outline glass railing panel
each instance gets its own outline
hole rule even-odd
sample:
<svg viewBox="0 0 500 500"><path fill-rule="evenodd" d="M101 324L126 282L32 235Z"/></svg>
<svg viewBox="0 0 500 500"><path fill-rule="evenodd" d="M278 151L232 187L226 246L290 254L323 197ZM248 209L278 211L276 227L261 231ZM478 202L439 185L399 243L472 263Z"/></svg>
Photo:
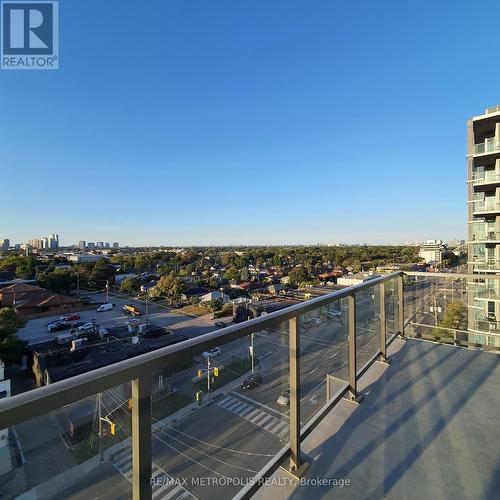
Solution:
<svg viewBox="0 0 500 500"><path fill-rule="evenodd" d="M356 367L357 371L365 365L366 363L375 353L380 351L380 288L377 284L356 292L356 349L357 353L356 362Z"/></svg>
<svg viewBox="0 0 500 500"><path fill-rule="evenodd" d="M38 417L18 423L8 429L0 430L0 488L5 498L15 498L23 494L28 498L132 498L130 433L131 423L128 407L130 395L130 384L123 384Z"/></svg>
<svg viewBox="0 0 500 500"><path fill-rule="evenodd" d="M391 336L398 332L399 328L399 317L398 296L399 279L395 278L385 282L385 300L386 322L387 339L390 339Z"/></svg>
<svg viewBox="0 0 500 500"><path fill-rule="evenodd" d="M153 497L215 498L233 498L289 441L289 326L287 321L228 343L222 343L209 350L201 350L192 356L183 357L153 377L152 418Z"/></svg>
<svg viewBox="0 0 500 500"><path fill-rule="evenodd" d="M347 299L340 299L299 316L300 354L300 374L301 420L303 424L313 417L328 399L327 388L330 392L330 398L348 379L348 310Z"/></svg>
<svg viewBox="0 0 500 500"><path fill-rule="evenodd" d="M451 274L447 276L433 276L431 272L416 276L405 277L405 314L408 325L405 332L410 336L452 344L460 340L466 341L468 336L468 302L473 300L469 297L475 285L468 285L466 278L457 278Z"/></svg>

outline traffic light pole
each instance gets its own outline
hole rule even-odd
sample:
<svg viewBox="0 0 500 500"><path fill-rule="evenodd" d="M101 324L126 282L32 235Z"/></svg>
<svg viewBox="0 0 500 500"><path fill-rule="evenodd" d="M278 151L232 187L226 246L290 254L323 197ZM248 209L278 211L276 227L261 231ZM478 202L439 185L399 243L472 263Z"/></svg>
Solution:
<svg viewBox="0 0 500 500"><path fill-rule="evenodd" d="M98 393L98 408L99 428L99 432L98 430L99 438L99 452L100 462L103 462L102 438L102 425L101 404L101 393Z"/></svg>
<svg viewBox="0 0 500 500"><path fill-rule="evenodd" d="M251 358L251 369L252 375L254 372L254 358L255 354L254 339L254 334L253 332L250 336L250 346L249 346Z"/></svg>
<svg viewBox="0 0 500 500"><path fill-rule="evenodd" d="M207 397L209 401L210 399L210 356L207 356Z"/></svg>

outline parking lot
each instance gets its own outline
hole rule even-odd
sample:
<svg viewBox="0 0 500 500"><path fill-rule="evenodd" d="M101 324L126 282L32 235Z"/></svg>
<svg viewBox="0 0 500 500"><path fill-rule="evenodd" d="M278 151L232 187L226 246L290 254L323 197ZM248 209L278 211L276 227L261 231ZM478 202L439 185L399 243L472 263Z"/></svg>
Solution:
<svg viewBox="0 0 500 500"><path fill-rule="evenodd" d="M210 313L204 316L193 318L150 302L149 307L149 320L154 324L182 334L188 337L195 337L216 329L215 321L210 319ZM105 327L122 326L132 316L122 313L122 307L126 304L130 304L139 308L141 312L139 319L145 320L145 302L137 299L126 299L115 297L110 297L109 302L115 304L114 308L108 311L97 312L98 304L93 309L77 312L80 316L79 322L87 323L95 319L97 325ZM18 331L19 338L29 344L37 343L55 339L56 335L69 330L49 332L47 328L48 324L67 314L57 314L52 316L29 320L24 327ZM101 294L92 295L93 302L105 301L105 296Z"/></svg>

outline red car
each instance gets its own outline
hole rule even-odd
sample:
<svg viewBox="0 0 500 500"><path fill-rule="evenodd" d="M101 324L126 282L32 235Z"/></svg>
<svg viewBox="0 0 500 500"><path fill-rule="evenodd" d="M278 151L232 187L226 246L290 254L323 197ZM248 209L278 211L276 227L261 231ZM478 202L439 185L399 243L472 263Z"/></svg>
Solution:
<svg viewBox="0 0 500 500"><path fill-rule="evenodd" d="M62 317L61 318L62 321L72 321L81 319L79 314L72 314L70 315L69 315Z"/></svg>

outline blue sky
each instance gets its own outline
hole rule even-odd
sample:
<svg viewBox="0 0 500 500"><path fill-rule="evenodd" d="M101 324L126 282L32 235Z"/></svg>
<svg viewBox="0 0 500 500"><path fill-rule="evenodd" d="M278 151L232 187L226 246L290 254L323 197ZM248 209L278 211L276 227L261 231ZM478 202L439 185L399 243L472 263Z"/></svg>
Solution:
<svg viewBox="0 0 500 500"><path fill-rule="evenodd" d="M0 151L1 195L0 236L19 242L57 231L65 244L87 241L118 241L124 244L257 244L337 242L397 243L412 239L466 237L466 119L500 103L500 66L497 59L499 4L493 1L398 1L358 2L271 0L260 1L150 0L146 2L60 0L60 69L56 71L0 71Z"/></svg>

